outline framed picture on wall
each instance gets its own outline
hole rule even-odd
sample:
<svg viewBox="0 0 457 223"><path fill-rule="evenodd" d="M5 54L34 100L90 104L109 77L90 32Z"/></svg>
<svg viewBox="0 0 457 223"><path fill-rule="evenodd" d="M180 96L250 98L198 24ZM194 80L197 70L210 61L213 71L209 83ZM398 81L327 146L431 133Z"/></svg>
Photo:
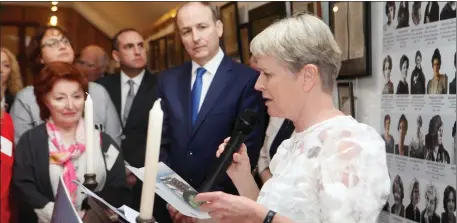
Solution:
<svg viewBox="0 0 457 223"><path fill-rule="evenodd" d="M159 62L158 67L158 71L162 71L166 69L167 67L167 59L166 54L167 56L166 48L167 44L166 41L166 37L161 37L163 38L158 39L159 53L158 60Z"/></svg>
<svg viewBox="0 0 457 223"><path fill-rule="evenodd" d="M175 42L175 35L176 34L172 33L166 36L165 35L166 43L166 54L167 64L167 68L169 68L173 67L177 65L175 57L176 53Z"/></svg>
<svg viewBox="0 0 457 223"><path fill-rule="evenodd" d="M291 10L294 15L294 13L305 12L317 16L322 19L321 2L315 2L297 1L292 1L291 4Z"/></svg>
<svg viewBox="0 0 457 223"><path fill-rule="evenodd" d="M249 11L249 41L253 39L255 36L261 32L267 27L279 19L286 17L287 13L286 8L286 2L278 1L276 2L270 2Z"/></svg>
<svg viewBox="0 0 457 223"><path fill-rule="evenodd" d="M148 63L148 67L151 72L154 72L156 69L156 64L155 57L156 59L155 50L155 41L149 41L149 50Z"/></svg>
<svg viewBox="0 0 457 223"><path fill-rule="evenodd" d="M370 2L329 2L329 25L342 52L342 63L338 78L339 79L350 79L360 77L371 76L371 61L370 26Z"/></svg>
<svg viewBox="0 0 457 223"><path fill-rule="evenodd" d="M149 43L149 68L152 73L157 72L159 68L159 53L160 55L158 41L156 40L151 40Z"/></svg>
<svg viewBox="0 0 457 223"><path fill-rule="evenodd" d="M238 15L238 9L237 2L230 2L220 7L220 17L223 24L223 33L222 37L223 47L225 52L228 56L235 57L239 57L241 49L240 38L238 26L239 22Z"/></svg>
<svg viewBox="0 0 457 223"><path fill-rule="evenodd" d="M353 88L352 82L340 82L338 83L337 84L338 98L339 110L346 114L346 115L350 115L355 118L355 114Z"/></svg>
<svg viewBox="0 0 457 223"><path fill-rule="evenodd" d="M174 34L175 42L174 40L175 48L175 52L173 56L175 60L176 65L179 65L183 63L183 55L182 51L185 50L180 37L179 32L175 32Z"/></svg>
<svg viewBox="0 0 457 223"><path fill-rule="evenodd" d="M250 50L249 29L249 24L247 23L243 23L245 24L241 24L239 28L241 43L241 55L242 63L249 65L250 54Z"/></svg>

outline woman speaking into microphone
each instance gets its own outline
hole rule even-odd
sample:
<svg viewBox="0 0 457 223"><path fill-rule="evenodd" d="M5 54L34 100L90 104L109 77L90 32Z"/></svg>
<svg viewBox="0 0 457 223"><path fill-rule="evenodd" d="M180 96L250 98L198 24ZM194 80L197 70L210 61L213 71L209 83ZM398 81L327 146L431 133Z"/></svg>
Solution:
<svg viewBox="0 0 457 223"><path fill-rule="evenodd" d="M270 116L290 119L296 128L294 136L281 144L270 164L272 178L259 190L250 171L250 162L246 152L246 146L242 145L240 151L233 155L233 162L227 172L237 188L241 196L236 196L218 192L201 193L196 196L196 202L207 202L199 207L203 211L207 211L212 218L219 222L305 222L309 223L326 222L376 222L379 214L390 193L390 182L386 162L385 143L373 127L358 122L350 116L346 116L334 107L332 93L341 64L341 52L328 26L319 18L305 14L299 14L292 17L277 21L255 37L250 44L252 54L261 73L254 88L262 92ZM216 155L221 155L228 139L220 147Z"/></svg>

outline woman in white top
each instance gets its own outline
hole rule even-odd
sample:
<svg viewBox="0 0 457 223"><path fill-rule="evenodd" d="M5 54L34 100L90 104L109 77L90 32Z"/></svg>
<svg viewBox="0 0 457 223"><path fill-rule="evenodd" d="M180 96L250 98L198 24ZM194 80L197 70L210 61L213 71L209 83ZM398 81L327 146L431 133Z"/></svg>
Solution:
<svg viewBox="0 0 457 223"><path fill-rule="evenodd" d="M341 63L340 57L341 52L328 26L318 18L308 14L301 14L275 22L251 41L251 51L256 59L256 64L261 72L255 88L263 93L270 116L291 119L296 127L294 136L283 142L270 163L270 169L273 176L259 191L250 172L249 161L244 144L238 153L234 154L232 164L227 172L236 186L241 196L228 195L222 192L210 192L197 195L196 200L205 203L200 207L202 211L208 211L212 218L220 222L302 222L310 223L319 222L375 222L390 193L390 181L386 163L385 144L377 132L370 126L360 123L333 107L332 91ZM225 145L222 143L216 155L220 155Z"/></svg>

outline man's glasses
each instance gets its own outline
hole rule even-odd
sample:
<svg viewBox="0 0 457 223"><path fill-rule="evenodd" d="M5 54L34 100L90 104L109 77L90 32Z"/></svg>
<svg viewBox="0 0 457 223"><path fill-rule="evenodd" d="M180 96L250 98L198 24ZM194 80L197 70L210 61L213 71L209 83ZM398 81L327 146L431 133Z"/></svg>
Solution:
<svg viewBox="0 0 457 223"><path fill-rule="evenodd" d="M70 45L70 41L66 38L63 38L59 40L57 39L51 39L45 42L41 45L41 48L47 47L51 48L55 48L59 47L59 43L61 43L65 46L66 46Z"/></svg>
<svg viewBox="0 0 457 223"><path fill-rule="evenodd" d="M88 62L78 59L76 61L77 64L84 66L88 68L95 68L96 66L96 64L92 64Z"/></svg>

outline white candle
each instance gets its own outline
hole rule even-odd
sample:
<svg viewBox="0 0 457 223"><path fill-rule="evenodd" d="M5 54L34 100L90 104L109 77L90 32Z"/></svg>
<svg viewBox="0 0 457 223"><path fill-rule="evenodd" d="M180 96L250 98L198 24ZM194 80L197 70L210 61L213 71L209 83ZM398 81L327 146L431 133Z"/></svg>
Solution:
<svg viewBox="0 0 457 223"><path fill-rule="evenodd" d="M147 220L152 218L155 190L156 177L157 177L160 148L162 132L163 114L160 104L161 100L160 98L155 101L153 106L149 113L148 125L148 129L145 160L144 175L140 211L139 217L143 219Z"/></svg>
<svg viewBox="0 0 457 223"><path fill-rule="evenodd" d="M87 164L86 173L90 174L94 173L94 132L93 111L93 105L92 100L89 94L87 94L87 98L85 102L84 112L85 120L85 141L86 153L87 161L86 159Z"/></svg>

